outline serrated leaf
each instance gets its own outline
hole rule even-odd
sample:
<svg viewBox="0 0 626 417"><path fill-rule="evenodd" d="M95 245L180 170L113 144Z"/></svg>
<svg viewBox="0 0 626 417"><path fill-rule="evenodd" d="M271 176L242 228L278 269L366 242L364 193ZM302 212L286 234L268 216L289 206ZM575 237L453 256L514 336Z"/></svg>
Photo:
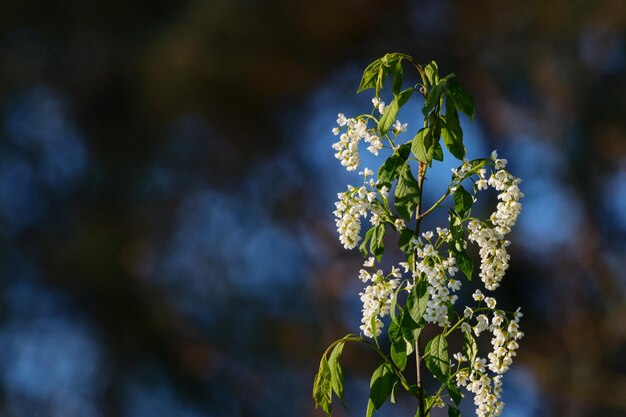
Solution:
<svg viewBox="0 0 626 417"><path fill-rule="evenodd" d="M411 344L415 342L420 333L421 329L419 324L413 320L405 305L401 318L400 327L401 334L405 341Z"/></svg>
<svg viewBox="0 0 626 417"><path fill-rule="evenodd" d="M413 90L412 88L407 88L399 93L391 102L385 109L379 121L378 127L380 131L381 135L383 135L390 129L396 118L399 110L409 99L412 94Z"/></svg>
<svg viewBox="0 0 626 417"><path fill-rule="evenodd" d="M461 250L452 249L451 252L456 261L456 264L459 269L468 279L470 281L472 280L473 268L473 262L467 253L466 250L462 248Z"/></svg>
<svg viewBox="0 0 626 417"><path fill-rule="evenodd" d="M408 228L406 227L400 231L398 242L399 247L404 253L409 254L413 250L411 242L416 235Z"/></svg>
<svg viewBox="0 0 626 417"><path fill-rule="evenodd" d="M374 410L374 405L370 398L369 400L368 398L368 403L366 413L366 417L372 417Z"/></svg>
<svg viewBox="0 0 626 417"><path fill-rule="evenodd" d="M392 342L390 350L390 354L393 361L399 369L404 370L407 362L407 348L406 343L403 338Z"/></svg>
<svg viewBox="0 0 626 417"><path fill-rule="evenodd" d="M425 72L428 80L431 85L435 85L439 83L438 66L436 62L435 61L431 61L424 69Z"/></svg>
<svg viewBox="0 0 626 417"><path fill-rule="evenodd" d="M432 161L432 149L434 145L434 141L430 131L429 126L424 128L420 129L412 141L411 148L412 153L416 156L419 161L428 164Z"/></svg>
<svg viewBox="0 0 626 417"><path fill-rule="evenodd" d="M464 230L461 217L455 210L451 209L449 210L450 230L453 241L462 241L464 236Z"/></svg>
<svg viewBox="0 0 626 417"><path fill-rule="evenodd" d="M328 365L330 370L331 378L331 383L332 389L339 398L343 398L343 372L338 360L343 350L344 342L339 342L335 347L331 353L328 360Z"/></svg>
<svg viewBox="0 0 626 417"><path fill-rule="evenodd" d="M464 332L464 340L462 349L464 354L468 359L469 363L472 364L477 356L478 349L476 341L471 333L467 332Z"/></svg>
<svg viewBox="0 0 626 417"><path fill-rule="evenodd" d="M404 283L403 281L396 289L392 298L390 308L389 310L392 320L396 320L396 312L398 297L400 292L404 286L405 281Z"/></svg>
<svg viewBox="0 0 626 417"><path fill-rule="evenodd" d="M390 401L392 404L396 404L395 394L395 390L398 384L398 380L396 380L396 381L393 385L391 393Z"/></svg>
<svg viewBox="0 0 626 417"><path fill-rule="evenodd" d="M406 303L406 308L414 322L419 323L422 319L427 307L429 296L427 289L427 285L425 281L418 281L414 286L408 296Z"/></svg>
<svg viewBox="0 0 626 417"><path fill-rule="evenodd" d="M401 168L403 167L409 156L411 147L410 143L406 143L398 147L398 148L383 164L379 169L378 174L379 180L384 183L393 181L399 176Z"/></svg>
<svg viewBox="0 0 626 417"><path fill-rule="evenodd" d="M330 369L326 358L324 355L320 361L320 365L318 373L315 377L313 391L313 398L317 407L320 407L330 417L331 411L332 391Z"/></svg>
<svg viewBox="0 0 626 417"><path fill-rule="evenodd" d="M451 379L447 381L446 386L450 397L456 405L459 405L462 399L462 396L459 388L456 384L453 378L451 378Z"/></svg>
<svg viewBox="0 0 626 417"><path fill-rule="evenodd" d="M389 363L384 362L373 373L370 384L370 395L369 397L373 404L375 410L378 410L385 402L391 393L393 386L397 379Z"/></svg>
<svg viewBox="0 0 626 417"><path fill-rule="evenodd" d="M397 318L392 319L389 325L388 330L388 335L391 342L402 339L402 335L400 326L401 316Z"/></svg>
<svg viewBox="0 0 626 417"><path fill-rule="evenodd" d="M442 335L437 335L427 343L425 350L428 354L424 359L427 369L438 379L443 383L446 382L450 372L450 366L447 347L447 339Z"/></svg>
<svg viewBox="0 0 626 417"><path fill-rule="evenodd" d="M442 137L447 148L454 157L462 161L465 156L466 150L463 141L463 132L461 128L456 107L453 100L447 98L446 103L446 113L443 117L442 130Z"/></svg>
<svg viewBox="0 0 626 417"><path fill-rule="evenodd" d="M471 194L465 190L463 186L458 185L454 191L453 196L455 211L463 218L467 217L474 202Z"/></svg>
<svg viewBox="0 0 626 417"><path fill-rule="evenodd" d="M393 74L394 74L392 85L392 92L394 96L398 96L400 93L402 88L403 74L402 66L401 62L403 62L399 59L396 64L394 68Z"/></svg>
<svg viewBox="0 0 626 417"><path fill-rule="evenodd" d="M363 73L359 87L356 93L359 93L367 89L373 88L376 86L376 82L378 75L379 70L381 65L380 60L376 60L367 66Z"/></svg>
<svg viewBox="0 0 626 417"><path fill-rule="evenodd" d="M410 220L418 205L420 200L419 185L417 181L412 174L408 163L402 166L395 191L395 195L394 204L399 214L406 220Z"/></svg>
<svg viewBox="0 0 626 417"><path fill-rule="evenodd" d="M360 246L359 249L364 258L368 256L367 245L367 244L370 240L374 232L375 227L372 227L367 231L363 241Z"/></svg>
<svg viewBox="0 0 626 417"><path fill-rule="evenodd" d="M443 151L439 141L435 141L433 149L433 152L432 157L434 160L443 161Z"/></svg>
<svg viewBox="0 0 626 417"><path fill-rule="evenodd" d="M382 223L373 227L373 232L370 241L370 251L373 256L380 262L380 260L384 251L384 245L385 225L386 224Z"/></svg>
<svg viewBox="0 0 626 417"><path fill-rule="evenodd" d="M447 84L448 97L450 97L453 99L456 106L460 111L464 113L469 117L470 121L472 121L474 116L474 101L472 97L464 91L457 79L451 79Z"/></svg>
<svg viewBox="0 0 626 417"><path fill-rule="evenodd" d="M429 92L422 110L423 116L428 116L432 111L436 109L439 104L441 95L445 88L444 84L435 84Z"/></svg>

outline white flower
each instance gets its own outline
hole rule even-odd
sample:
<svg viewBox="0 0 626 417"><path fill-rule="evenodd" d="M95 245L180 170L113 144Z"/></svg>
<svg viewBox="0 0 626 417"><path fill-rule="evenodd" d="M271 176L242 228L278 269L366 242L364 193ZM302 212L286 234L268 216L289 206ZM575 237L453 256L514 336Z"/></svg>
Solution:
<svg viewBox="0 0 626 417"><path fill-rule="evenodd" d="M496 302L495 298L491 297L485 297L484 302L485 300L486 305L491 309L494 309L496 306Z"/></svg>
<svg viewBox="0 0 626 417"><path fill-rule="evenodd" d="M403 219L398 218L398 219L395 220L394 223L395 226L398 231L403 229L406 227Z"/></svg>
<svg viewBox="0 0 626 417"><path fill-rule="evenodd" d="M399 133L404 132L407 130L407 123L402 123L398 120L396 120L392 127L393 129L394 134L398 135Z"/></svg>
<svg viewBox="0 0 626 417"><path fill-rule="evenodd" d="M359 171L359 175L363 175L365 179L373 175L374 174L373 170L372 170L368 168L364 168L364 170L360 172Z"/></svg>
<svg viewBox="0 0 626 417"><path fill-rule="evenodd" d="M467 359L462 353L458 352L459 353L455 353L453 356L456 361L460 363L466 361L467 361Z"/></svg>
<svg viewBox="0 0 626 417"><path fill-rule="evenodd" d="M478 288L473 294L472 296L475 301L481 301L484 299L484 295L482 293Z"/></svg>
<svg viewBox="0 0 626 417"><path fill-rule="evenodd" d="M426 231L428 232L423 232L422 235L425 239L430 240L433 236L433 232L431 231Z"/></svg>
<svg viewBox="0 0 626 417"><path fill-rule="evenodd" d="M375 258L373 257L369 257L363 264L364 267L373 267L374 265Z"/></svg>

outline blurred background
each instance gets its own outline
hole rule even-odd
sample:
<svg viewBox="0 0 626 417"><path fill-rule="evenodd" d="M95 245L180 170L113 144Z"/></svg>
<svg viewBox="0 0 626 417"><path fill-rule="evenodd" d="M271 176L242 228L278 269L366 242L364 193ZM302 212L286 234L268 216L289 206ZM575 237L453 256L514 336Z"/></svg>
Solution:
<svg viewBox="0 0 626 417"><path fill-rule="evenodd" d="M355 115L370 110L371 94L354 95L363 67L388 51L407 52L425 64L436 58L443 73L456 72L476 100L477 118L464 126L471 158L497 150L508 160L511 171L524 179L524 210L511 239L512 265L497 295L503 308L523 307L525 336L514 368L505 376L505 416L626 416L626 11L625 1L403 1L361 0L296 2L287 0L81 1L3 0L0 13L0 417L72 417L321 416L309 396L321 353L332 340L359 329L360 311L358 269L362 261L357 251L344 251L337 239L332 212L336 193L359 179L343 170L330 149L337 112ZM374 357L364 349L348 347L345 351L346 407L334 405L338 417L364 415ZM427 182L433 200L454 163L449 156L440 171L432 170ZM415 404L402 397L399 406L382 408L380 416L414 416ZM417 101L399 115L413 130L421 126ZM464 415L474 413L468 398Z"/></svg>

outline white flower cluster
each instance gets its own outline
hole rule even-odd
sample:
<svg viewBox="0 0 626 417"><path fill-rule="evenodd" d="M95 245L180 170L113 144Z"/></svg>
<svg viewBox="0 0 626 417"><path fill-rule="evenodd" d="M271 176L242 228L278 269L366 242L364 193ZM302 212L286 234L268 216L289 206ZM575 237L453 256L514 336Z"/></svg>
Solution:
<svg viewBox="0 0 626 417"><path fill-rule="evenodd" d="M498 196L499 202L496 210L490 217L493 228L477 220L471 220L468 225L469 235L469 240L477 243L480 249L481 265L480 279L485 283L485 287L490 290L497 288L507 269L510 257L505 248L511 243L504 238L515 224L522 207L519 201L524 195L519 189L520 179L510 174L504 169L507 163L506 159L499 159L495 150L491 156L497 170L487 179L485 169L480 170L477 185L478 190L485 189L489 186L501 192Z"/></svg>
<svg viewBox="0 0 626 417"><path fill-rule="evenodd" d="M494 337L491 340L493 351L488 354L489 362L489 369L496 374L502 374L508 370L516 354L516 351L519 346L517 340L521 339L524 334L519 329L519 320L522 315L519 309L514 313L514 319L510 322L506 328L502 326L505 322L503 313L496 311L492 320L491 329Z"/></svg>
<svg viewBox="0 0 626 417"><path fill-rule="evenodd" d="M462 326L463 331L473 330L477 337L483 331L488 329L493 334L492 343L493 351L488 354L489 363L487 365L487 359L478 357L474 361L469 369L464 369L457 373L456 382L459 387L465 387L475 395L474 402L477 407L476 411L478 416L483 417L499 416L505 403L499 401L502 389L502 374L508 370L519 346L517 341L525 335L519 330L519 320L523 314L518 310L513 313L513 319L507 323L505 315L502 311L497 310L493 312L493 316L490 324L487 316L483 314L476 317L476 326L472 327L465 321ZM460 363L467 360L460 352L453 356ZM474 315L470 308L466 308L465 317L470 318ZM495 374L492 378L487 373L487 369ZM480 291L473 298L480 298Z"/></svg>
<svg viewBox="0 0 626 417"><path fill-rule="evenodd" d="M348 185L348 191L339 193L338 194L339 201L335 202L336 210L333 212L336 218L336 224L340 241L346 249L352 249L357 245L360 239L361 222L360 217L366 217L368 210L372 210L372 203L376 198L376 193L372 191L368 191L365 185L358 188Z"/></svg>
<svg viewBox="0 0 626 417"><path fill-rule="evenodd" d="M360 298L363 303L363 315L360 328L364 335L368 337L379 336L382 330L383 324L380 318L388 314L395 289L398 287L401 275L398 268L392 267L391 273L386 277L381 270L371 273L364 269L360 270L359 278L365 283L371 282L360 295ZM373 267L375 258L371 257L364 263L364 267Z"/></svg>
<svg viewBox="0 0 626 417"><path fill-rule="evenodd" d="M501 415L504 405L503 401L499 401L502 391L502 375L497 375L490 379L485 373L484 375L486 360L477 357L472 365L472 371L468 373L468 371L462 371L458 373L456 377L458 387L465 387L474 394L474 403L476 406L476 413L478 417L489 417Z"/></svg>
<svg viewBox="0 0 626 417"><path fill-rule="evenodd" d="M371 145L367 148L373 155L378 155L379 150L383 148L383 144L378 136L372 132L376 129L368 129L367 120L362 118L357 119L351 118L346 118L344 114L340 113L337 120L339 127L333 128L333 134L340 135L339 141L333 144L332 148L337 151L334 156L341 161L342 166L345 166L348 171L355 171L360 164L360 158L358 150L359 141L363 140ZM340 134L343 127L347 130L344 133Z"/></svg>
<svg viewBox="0 0 626 417"><path fill-rule="evenodd" d="M461 281L457 280L453 278L458 270L455 258L451 256L445 259L440 258L436 250L430 242L433 232L426 232L421 235L428 240L428 243L418 246L416 250L418 258L422 259L416 263L416 271L424 274L428 283L429 298L424 316L424 320L429 323L436 323L442 327L449 326L450 322L447 314L448 310L447 303L454 304L459 296L451 294L461 289Z"/></svg>

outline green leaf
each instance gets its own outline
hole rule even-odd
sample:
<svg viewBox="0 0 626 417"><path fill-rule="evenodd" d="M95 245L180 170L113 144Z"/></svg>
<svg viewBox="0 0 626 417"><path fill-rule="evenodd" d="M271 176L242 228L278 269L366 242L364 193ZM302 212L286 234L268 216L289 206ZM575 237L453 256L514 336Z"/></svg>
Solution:
<svg viewBox="0 0 626 417"><path fill-rule="evenodd" d="M367 89L375 88L378 75L381 65L380 60L376 60L367 66L363 73L359 87L356 93L359 93Z"/></svg>
<svg viewBox="0 0 626 417"><path fill-rule="evenodd" d="M393 361L401 370L404 370L407 362L407 347L406 343L404 339L400 339L392 342L390 350L390 354Z"/></svg>
<svg viewBox="0 0 626 417"><path fill-rule="evenodd" d="M381 65L378 72L376 79L375 90L376 97L380 97L380 92L382 88L384 79L388 75L389 71L389 68L385 65Z"/></svg>
<svg viewBox="0 0 626 417"><path fill-rule="evenodd" d="M335 347L331 353L328 360L328 365L330 370L331 378L331 383L332 389L339 398L343 398L343 372L338 360L342 352L344 346L344 342L339 342Z"/></svg>
<svg viewBox="0 0 626 417"><path fill-rule="evenodd" d="M417 339L420 333L423 326L423 319L419 323L414 321L410 314L405 306L401 319L401 324L400 322L402 336L407 343L413 344ZM407 353L409 352L407 349ZM422 322L421 327L420 326Z"/></svg>
<svg viewBox="0 0 626 417"><path fill-rule="evenodd" d="M451 209L449 211L450 226L450 230L452 237L452 241L462 241L464 237L464 230L461 217L455 210Z"/></svg>
<svg viewBox="0 0 626 417"><path fill-rule="evenodd" d="M469 117L470 121L472 121L474 116L474 102L473 98L466 93L461 86L457 79L451 79L447 84L448 97L450 97L453 99L456 106L460 111L464 113Z"/></svg>
<svg viewBox="0 0 626 417"><path fill-rule="evenodd" d="M320 365L318 373L315 377L313 391L313 398L315 402L316 408L320 407L329 417L331 413L332 390L330 369L326 358L324 355L320 361Z"/></svg>
<svg viewBox="0 0 626 417"><path fill-rule="evenodd" d="M477 356L478 349L476 341L471 333L467 332L464 332L464 340L462 349L464 354L468 359L469 363L472 364Z"/></svg>
<svg viewBox="0 0 626 417"><path fill-rule="evenodd" d="M413 250L411 242L415 236L412 230L406 227L400 231L400 235L398 241L398 246L404 253L409 254Z"/></svg>
<svg viewBox="0 0 626 417"><path fill-rule="evenodd" d="M424 69L428 80L431 85L435 85L439 83L438 67L437 62L433 61L427 65Z"/></svg>
<svg viewBox="0 0 626 417"><path fill-rule="evenodd" d="M411 143L406 143L398 147L398 148L383 164L379 169L378 174L379 180L384 183L391 182L399 176L401 170L409 156L411 147Z"/></svg>
<svg viewBox="0 0 626 417"><path fill-rule="evenodd" d="M459 405L462 399L462 396L460 390L453 379L452 377L451 379L447 381L446 386L450 397L456 405Z"/></svg>
<svg viewBox="0 0 626 417"><path fill-rule="evenodd" d="M402 87L403 75L402 65L401 64L402 60L399 59L396 64L393 73L394 75L392 85L392 92L394 96L398 96L400 93Z"/></svg>
<svg viewBox="0 0 626 417"><path fill-rule="evenodd" d="M392 388L390 401L392 404L396 404L395 394L395 390L397 386L399 381L397 379Z"/></svg>
<svg viewBox="0 0 626 417"><path fill-rule="evenodd" d="M370 384L370 400L372 401L374 409L379 410L391 393L393 386L397 379L397 378L392 369L391 364L384 362L373 373Z"/></svg>
<svg viewBox="0 0 626 417"><path fill-rule="evenodd" d="M370 398L369 400L368 398L368 404L366 412L366 417L372 417L372 415L374 411L374 405Z"/></svg>
<svg viewBox="0 0 626 417"><path fill-rule="evenodd" d="M390 315L393 321L394 319L395 321L396 315L397 302L399 294L402 289L403 288L406 281L403 281L396 289L392 298L390 308Z"/></svg>
<svg viewBox="0 0 626 417"><path fill-rule="evenodd" d="M406 302L406 308L414 322L419 323L422 319L426 309L429 297L427 290L427 284L424 280L419 280L415 285L410 292Z"/></svg>
<svg viewBox="0 0 626 417"><path fill-rule="evenodd" d="M376 259L380 262L384 249L384 241L383 243L385 232L385 225L386 224L382 223L378 225L373 227L373 231L372 236L370 242L370 251L372 255L376 257Z"/></svg>
<svg viewBox="0 0 626 417"><path fill-rule="evenodd" d="M442 129L442 137L447 148L454 157L462 161L465 156L466 150L463 141L463 132L461 128L456 107L453 100L447 98L446 103L446 113L443 118Z"/></svg>
<svg viewBox="0 0 626 417"><path fill-rule="evenodd" d="M420 200L419 185L417 181L412 175L409 164L407 162L401 169L397 185L395 191L395 197L394 204L399 214L406 220L410 220L418 205Z"/></svg>
<svg viewBox="0 0 626 417"><path fill-rule="evenodd" d="M432 111L436 109L439 105L441 95L445 88L444 84L435 84L429 92L423 108L422 112L424 116L428 116Z"/></svg>
<svg viewBox="0 0 626 417"><path fill-rule="evenodd" d="M437 335L427 343L425 350L429 354L424 358L426 366L437 379L444 383L446 382L450 372L450 366L447 347L447 339L442 335Z"/></svg>
<svg viewBox="0 0 626 417"><path fill-rule="evenodd" d="M473 262L464 248L459 251L455 249L452 249L451 252L456 261L456 264L459 269L468 279L470 281L472 280L473 268Z"/></svg>
<svg viewBox="0 0 626 417"><path fill-rule="evenodd" d="M391 342L393 342L397 340L402 340L401 327L400 328L401 315L400 317L392 319L389 325L388 330L388 335Z"/></svg>
<svg viewBox="0 0 626 417"><path fill-rule="evenodd" d="M449 406L448 411L448 417L461 417L460 410L459 410L453 407ZM457 404L458 406L458 403Z"/></svg>
<svg viewBox="0 0 626 417"><path fill-rule="evenodd" d="M364 257L367 257L368 253L367 248L367 244L370 239L371 239L374 232L375 227L372 227L367 231L364 239L359 248L360 251Z"/></svg>
<svg viewBox="0 0 626 417"><path fill-rule="evenodd" d="M411 149L412 153L416 156L419 161L428 164L432 161L432 157L434 144L434 139L430 127L426 127L421 129L420 129L412 141Z"/></svg>
<svg viewBox="0 0 626 417"><path fill-rule="evenodd" d="M443 161L443 151L439 141L436 141L434 144L432 158L439 161Z"/></svg>
<svg viewBox="0 0 626 417"><path fill-rule="evenodd" d="M458 185L453 195L455 210L462 218L466 218L469 214L471 208L473 204L473 200L472 195L468 192L460 185Z"/></svg>
<svg viewBox="0 0 626 417"><path fill-rule="evenodd" d="M391 102L385 109L383 114L380 119L378 127L380 131L381 135L384 135L391 127L396 118L397 114L399 110L409 99L413 91L413 88L407 88L399 93Z"/></svg>

